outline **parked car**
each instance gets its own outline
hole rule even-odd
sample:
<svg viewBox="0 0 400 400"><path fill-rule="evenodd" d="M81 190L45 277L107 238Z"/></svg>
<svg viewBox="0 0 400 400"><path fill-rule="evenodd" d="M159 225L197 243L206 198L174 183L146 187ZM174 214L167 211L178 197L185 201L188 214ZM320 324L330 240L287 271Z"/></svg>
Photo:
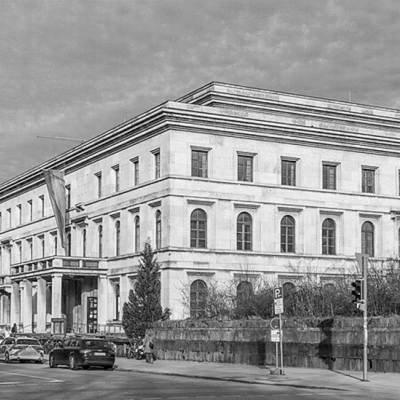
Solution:
<svg viewBox="0 0 400 400"><path fill-rule="evenodd" d="M22 363L26 361L34 361L40 363L44 363L44 352L43 348L38 340L34 338L26 337L10 337L3 340L0 345L0 358L4 358L4 362L8 363L12 361L18 361Z"/></svg>
<svg viewBox="0 0 400 400"><path fill-rule="evenodd" d="M97 338L73 337L67 339L58 347L51 350L49 354L49 364L50 368L54 368L60 365L68 365L72 371L81 367L87 369L92 366L102 367L105 369L112 369L115 361L115 352L107 340Z"/></svg>

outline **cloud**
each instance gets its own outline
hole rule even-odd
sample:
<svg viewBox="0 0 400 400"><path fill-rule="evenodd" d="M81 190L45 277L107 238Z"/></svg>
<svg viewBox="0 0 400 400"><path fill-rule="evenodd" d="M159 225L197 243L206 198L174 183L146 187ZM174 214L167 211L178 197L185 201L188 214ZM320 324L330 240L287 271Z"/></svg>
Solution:
<svg viewBox="0 0 400 400"><path fill-rule="evenodd" d="M2 164L0 182L48 159L50 153L64 152L68 143L37 140L36 135L45 135L87 138L100 133L168 99L174 99L212 80L216 80L307 95L346 100L351 90L353 101L392 107L399 107L399 36L400 7L397 1L378 2L369 0L336 1L242 0L213 0L195 1L171 0L157 1L27 0L23 2L3 2L0 20L1 41L0 46L0 125Z"/></svg>

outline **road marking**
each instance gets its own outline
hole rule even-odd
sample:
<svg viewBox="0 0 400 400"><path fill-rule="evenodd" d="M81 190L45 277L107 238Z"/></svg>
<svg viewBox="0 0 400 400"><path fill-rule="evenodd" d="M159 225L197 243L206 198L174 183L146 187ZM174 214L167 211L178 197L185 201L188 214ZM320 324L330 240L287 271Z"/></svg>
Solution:
<svg viewBox="0 0 400 400"><path fill-rule="evenodd" d="M20 382L0 382L0 385L5 385L16 384L20 384Z"/></svg>
<svg viewBox="0 0 400 400"><path fill-rule="evenodd" d="M0 374L9 375L13 375L27 377L36 379L40 379L51 382L58 382L56 383L65 382L62 380L60 380L48 378L37 376L29 375L18 373L6 372L0 371Z"/></svg>

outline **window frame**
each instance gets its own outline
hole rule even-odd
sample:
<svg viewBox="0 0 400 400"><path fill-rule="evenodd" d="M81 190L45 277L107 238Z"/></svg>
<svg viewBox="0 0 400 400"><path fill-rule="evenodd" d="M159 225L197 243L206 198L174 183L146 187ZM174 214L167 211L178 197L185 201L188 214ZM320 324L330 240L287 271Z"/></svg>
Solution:
<svg viewBox="0 0 400 400"><path fill-rule="evenodd" d="M280 225L280 253L296 253L296 221L294 217L290 215L286 215L281 218ZM292 221L292 224L288 224L286 221ZM290 243L290 238L292 238L292 243ZM285 220L285 224L284 223Z"/></svg>
<svg viewBox="0 0 400 400"><path fill-rule="evenodd" d="M322 167L323 171L322 172L322 188L328 190L337 190L337 164L323 162ZM333 177L331 173L333 170ZM333 182L332 181L333 178Z"/></svg>
<svg viewBox="0 0 400 400"><path fill-rule="evenodd" d="M237 158L237 177L238 181L243 182L253 182L254 174L254 156L255 155L238 153Z"/></svg>
<svg viewBox="0 0 400 400"><path fill-rule="evenodd" d="M361 253L366 254L371 257L375 257L375 226L370 220L363 222L362 226L361 227ZM366 229L366 227L370 227L372 229Z"/></svg>
<svg viewBox="0 0 400 400"><path fill-rule="evenodd" d="M377 179L377 167L367 166L362 166L362 174L361 181L362 179L361 189L362 193L372 194L376 193ZM372 180L372 185L368 183L368 180Z"/></svg>
<svg viewBox="0 0 400 400"><path fill-rule="evenodd" d="M207 214L202 208L197 208L191 212L190 217L190 248L207 249ZM205 218L200 218L201 215ZM204 237L201 237L203 232Z"/></svg>
<svg viewBox="0 0 400 400"><path fill-rule="evenodd" d="M208 178L208 150L193 148L191 150L191 176L193 177Z"/></svg>
<svg viewBox="0 0 400 400"><path fill-rule="evenodd" d="M241 251L252 251L253 247L253 216L248 212L244 211L239 213L236 219L236 250ZM248 216L248 221L240 220Z"/></svg>
<svg viewBox="0 0 400 400"><path fill-rule="evenodd" d="M322 255L336 255L336 222L331 218L325 218L322 224L322 230L321 234L322 242ZM330 224L330 227L325 225Z"/></svg>
<svg viewBox="0 0 400 400"><path fill-rule="evenodd" d="M189 301L190 307L190 318L197 318L206 316L206 304L208 288L206 283L201 279L196 279L191 283L190 288L190 297Z"/></svg>
<svg viewBox="0 0 400 400"><path fill-rule="evenodd" d="M157 250L161 249L162 241L162 226L161 215L162 215L160 210L157 210L155 214L155 238L156 250Z"/></svg>
<svg viewBox="0 0 400 400"><path fill-rule="evenodd" d="M297 168L298 158L286 157L281 157L281 185L286 186L297 186ZM294 166L292 170L291 171L290 166Z"/></svg>

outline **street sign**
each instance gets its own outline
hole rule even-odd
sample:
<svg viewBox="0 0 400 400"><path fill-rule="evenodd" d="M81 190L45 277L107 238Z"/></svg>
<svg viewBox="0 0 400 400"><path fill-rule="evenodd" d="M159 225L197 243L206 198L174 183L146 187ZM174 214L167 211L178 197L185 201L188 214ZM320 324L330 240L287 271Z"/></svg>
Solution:
<svg viewBox="0 0 400 400"><path fill-rule="evenodd" d="M275 317L270 321L270 325L271 329L275 330L279 330L280 328L280 319L276 317Z"/></svg>
<svg viewBox="0 0 400 400"><path fill-rule="evenodd" d="M279 342L280 340L280 330L278 329L272 329L271 332L271 342Z"/></svg>
<svg viewBox="0 0 400 400"><path fill-rule="evenodd" d="M274 289L274 308L275 314L281 314L284 312L283 303L283 287L279 287Z"/></svg>

